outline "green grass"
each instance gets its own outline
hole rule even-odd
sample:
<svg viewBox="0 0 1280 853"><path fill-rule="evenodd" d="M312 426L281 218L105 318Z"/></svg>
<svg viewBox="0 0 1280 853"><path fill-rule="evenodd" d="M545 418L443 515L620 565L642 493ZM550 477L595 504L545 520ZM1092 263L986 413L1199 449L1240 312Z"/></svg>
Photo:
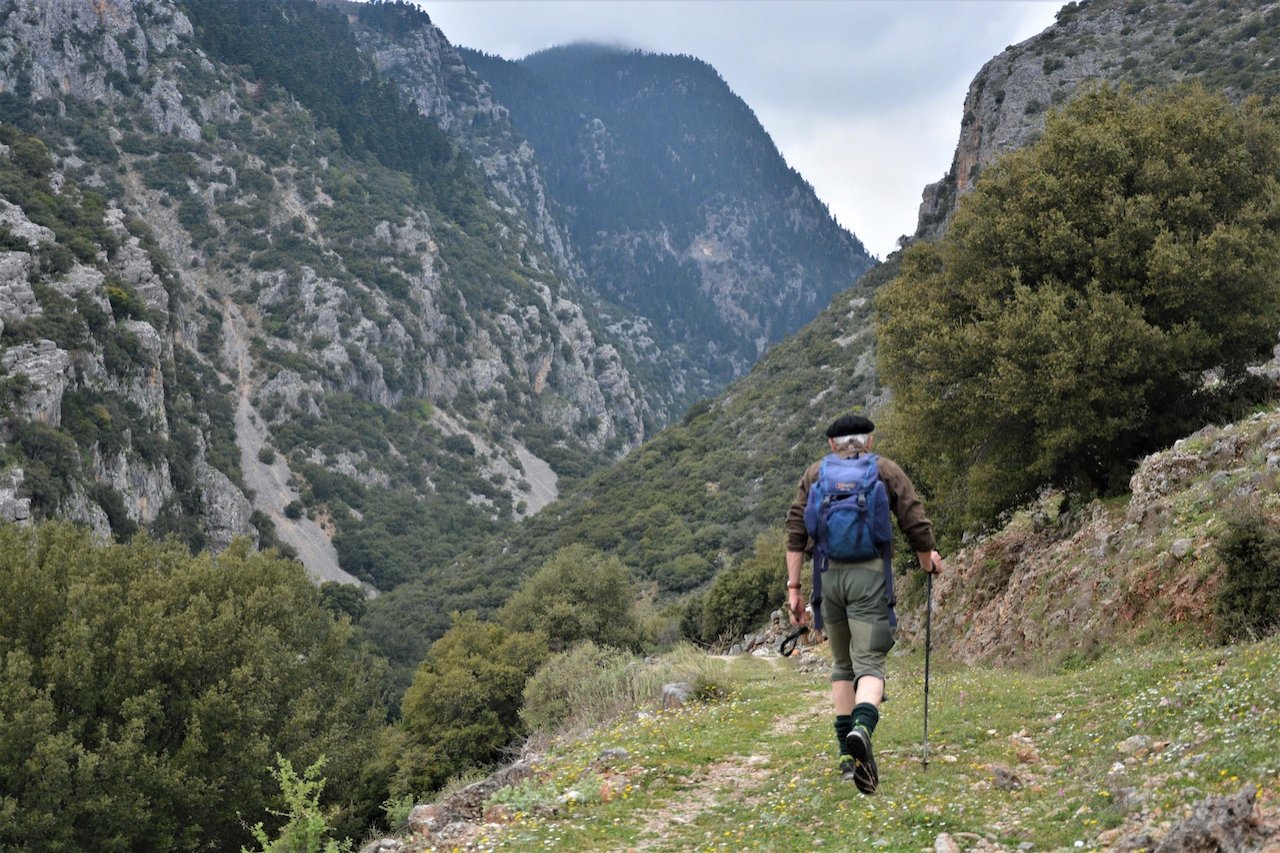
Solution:
<svg viewBox="0 0 1280 853"><path fill-rule="evenodd" d="M1280 637L1258 644L1210 649L1155 647L1108 656L1078 671L1045 674L962 666L936 654L930 670L930 767L921 766L923 662L918 652L891 659L890 693L875 740L882 781L879 795L865 798L837 775L826 679L750 657L734 662L731 694L720 702L664 713L642 713L549 752L535 786L525 791L507 824L476 839L479 849L510 850L695 850L930 849L939 832L961 833L962 848L985 836L1011 849L1027 841L1037 850L1098 849L1131 812L1159 824L1175 821L1204 796L1235 793L1248 783L1260 785L1272 799L1280 792ZM995 785L992 762L1012 768L1022 785L1009 791ZM592 763L603 750L621 747L630 753L607 769ZM1147 747L1128 755L1116 747L1135 735L1151 738ZM559 803L554 815L536 807Z"/></svg>

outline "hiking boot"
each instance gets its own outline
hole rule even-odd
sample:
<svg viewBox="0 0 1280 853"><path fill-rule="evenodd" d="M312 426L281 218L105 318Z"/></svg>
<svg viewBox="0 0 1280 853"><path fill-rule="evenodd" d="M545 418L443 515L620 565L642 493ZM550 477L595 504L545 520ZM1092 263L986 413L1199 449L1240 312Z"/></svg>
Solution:
<svg viewBox="0 0 1280 853"><path fill-rule="evenodd" d="M859 791L865 794L874 794L878 786L878 770L873 755L870 735L864 726L859 725L854 727L846 738L848 750L853 760L853 780Z"/></svg>
<svg viewBox="0 0 1280 853"><path fill-rule="evenodd" d="M855 781L855 761L851 756L843 754L840 757L839 769L841 773L841 777L843 781Z"/></svg>

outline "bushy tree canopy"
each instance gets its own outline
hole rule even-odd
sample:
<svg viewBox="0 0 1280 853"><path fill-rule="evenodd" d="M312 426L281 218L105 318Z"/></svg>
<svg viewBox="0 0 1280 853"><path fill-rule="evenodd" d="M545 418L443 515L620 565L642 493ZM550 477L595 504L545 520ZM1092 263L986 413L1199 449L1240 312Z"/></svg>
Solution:
<svg viewBox="0 0 1280 853"><path fill-rule="evenodd" d="M877 295L878 371L893 394L894 452L937 490L950 528L986 524L1048 483L1089 491L1122 490L1135 459L1214 417L1214 407L1239 397L1248 383L1245 366L1267 355L1280 327L1280 131L1258 105L1234 106L1224 98L1193 88L1144 96L1103 88L1086 93L1050 117L1040 141L995 163L961 202L947 236L932 244L916 244L903 253L901 274ZM1222 381L1207 384L1203 372L1217 369Z"/></svg>
<svg viewBox="0 0 1280 853"><path fill-rule="evenodd" d="M571 545L560 550L524 582L499 612L499 621L514 631L543 631L550 639L553 649L562 650L581 640L591 640L598 644L623 649L637 649L640 641L640 627L633 611L637 591L620 560L582 545Z"/></svg>
<svg viewBox="0 0 1280 853"><path fill-rule="evenodd" d="M786 571L782 556L785 549L781 528L757 537L754 555L741 559L716 577L705 597L702 608L701 639L708 642L729 638L740 639L743 633L758 628L768 617L771 611L783 603Z"/></svg>
<svg viewBox="0 0 1280 853"><path fill-rule="evenodd" d="M364 808L379 801L382 788L360 782L387 714L378 677L351 641L350 622L333 620L300 564L237 546L218 556L191 556L184 545L136 538L127 545L98 545L87 531L51 522L37 529L0 525L0 750L0 848L9 849L75 850L180 850L235 849L251 840L241 816L256 818L278 804L271 769L277 752L307 765L327 754L327 805ZM345 830L361 831L372 815L347 811Z"/></svg>
<svg viewBox="0 0 1280 853"><path fill-rule="evenodd" d="M624 650L639 646L640 630L634 611L636 591L620 561L580 544L559 550L513 593L498 614L499 625L482 622L474 612L452 615L452 627L431 645L402 700L402 723L383 748L398 768L392 784L394 794L421 794L441 786L459 772L493 762L526 731L519 716L525 684L550 653L585 640Z"/></svg>
<svg viewBox="0 0 1280 853"><path fill-rule="evenodd" d="M396 794L421 794L436 789L457 773L494 762L524 731L519 715L525 683L548 656L547 642L544 634L507 630L497 625L481 622L473 612L454 616L453 626L431 646L403 699L400 741L394 746L398 768L392 791Z"/></svg>

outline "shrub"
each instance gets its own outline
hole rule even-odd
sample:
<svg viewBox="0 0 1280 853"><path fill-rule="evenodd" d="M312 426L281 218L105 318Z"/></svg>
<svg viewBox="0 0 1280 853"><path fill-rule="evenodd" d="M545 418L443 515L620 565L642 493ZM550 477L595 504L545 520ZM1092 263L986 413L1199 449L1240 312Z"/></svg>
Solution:
<svg viewBox="0 0 1280 853"><path fill-rule="evenodd" d="M332 816L332 810L326 810L318 803L326 781L318 776L325 760L322 755L299 777L289 760L276 754L277 769L271 773L280 786L286 812L270 811L273 816L288 819L273 842L259 822L250 831L261 848L261 853L345 853L353 848L349 841L339 842L327 838L331 831L328 823Z"/></svg>
<svg viewBox="0 0 1280 853"><path fill-rule="evenodd" d="M689 640L701 641L702 635L703 615L706 597L706 592L697 592L689 595L684 601L679 623L681 635Z"/></svg>
<svg viewBox="0 0 1280 853"><path fill-rule="evenodd" d="M609 718L623 708L629 708L637 704L635 671L642 663L635 655L586 640L549 659L526 684L520 716L530 730L551 732L570 722L598 722Z"/></svg>
<svg viewBox="0 0 1280 853"><path fill-rule="evenodd" d="M117 320L132 319L146 320L148 315L145 303L132 287L119 279L110 279L106 286L107 296L113 315Z"/></svg>
<svg viewBox="0 0 1280 853"><path fill-rule="evenodd" d="M253 552L242 539L220 554L191 557L178 542L156 543L139 534L127 544L97 545L89 531L53 522L33 528L0 525L0 661L0 712L4 733L0 740L0 849L125 850L235 850L252 839L238 814L265 814L273 794L268 768L275 752L308 764L327 753L335 795L323 798L326 808L341 806L344 832L362 830L380 798L380 786L367 771L376 734L385 724L380 672L356 645L351 625L332 619L300 564Z"/></svg>
<svg viewBox="0 0 1280 853"><path fill-rule="evenodd" d="M553 781L541 781L535 779L524 779L517 783L503 786L494 792L489 799L490 803L506 807L519 814L553 813L561 801L559 789ZM585 788L589 789L590 796L580 796L579 801L595 801L599 799L600 787L600 779L594 772L588 771L579 777L574 789L580 793Z"/></svg>
<svg viewBox="0 0 1280 853"><path fill-rule="evenodd" d="M31 499L32 510L37 518L50 517L69 495L73 479L80 473L79 454L74 439L58 430L39 421L15 423L13 444L21 448L25 457L25 486Z"/></svg>
<svg viewBox="0 0 1280 853"><path fill-rule="evenodd" d="M1225 567L1225 573L1216 604L1218 639L1223 642L1252 639L1268 634L1280 626L1280 532L1257 508L1248 508L1227 521L1227 530L1218 543L1216 550Z"/></svg>
<svg viewBox="0 0 1280 853"><path fill-rule="evenodd" d="M581 640L591 640L599 644L633 650L639 648L640 628L633 610L637 592L625 568L617 557L608 557L583 545L572 545L558 551L544 564L513 594L498 615L499 622L512 630L521 631L541 630L546 632L554 650L562 650Z"/></svg>
<svg viewBox="0 0 1280 853"><path fill-rule="evenodd" d="M359 620L367 610L367 604L365 594L361 588L352 584L333 582L322 582L319 588L321 604L336 616L346 614L353 622Z"/></svg>
<svg viewBox="0 0 1280 853"><path fill-rule="evenodd" d="M647 661L635 655L584 641L546 661L526 684L520 716L530 730L552 733L563 730L592 728L633 710L655 703L660 699L663 685L677 681L689 683L694 696L703 700L725 693L726 673L724 662L683 646L655 661Z"/></svg>
<svg viewBox="0 0 1280 853"><path fill-rule="evenodd" d="M722 641L742 634L754 628L766 620L771 611L780 605L785 582L784 545L781 530L758 536L754 554L722 571L715 579L706 595L703 607L701 638L707 642Z"/></svg>
<svg viewBox="0 0 1280 853"><path fill-rule="evenodd" d="M138 529L137 525L129 515L123 499L119 492L109 484L96 484L89 489L89 496L98 503L106 515L113 534L120 541L126 541L134 535Z"/></svg>
<svg viewBox="0 0 1280 853"><path fill-rule="evenodd" d="M403 699L401 728L403 738L391 795L436 789L459 771L492 763L500 757L503 750L524 733L518 713L525 683L547 656L546 638L542 635L508 630L479 620L474 613L455 614L452 627L431 646Z"/></svg>

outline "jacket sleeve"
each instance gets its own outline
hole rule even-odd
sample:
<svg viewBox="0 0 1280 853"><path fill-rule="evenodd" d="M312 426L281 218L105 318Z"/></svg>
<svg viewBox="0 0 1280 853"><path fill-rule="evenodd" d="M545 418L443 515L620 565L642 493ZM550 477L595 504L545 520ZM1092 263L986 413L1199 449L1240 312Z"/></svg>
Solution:
<svg viewBox="0 0 1280 853"><path fill-rule="evenodd" d="M898 465L882 456L879 460L879 471L889 496L891 510L896 518L898 526L915 552L927 552L935 549L936 543L931 522L925 513L923 504L918 497L910 480Z"/></svg>
<svg viewBox="0 0 1280 853"><path fill-rule="evenodd" d="M798 484L795 496L788 510L785 525L787 551L804 552L811 552L811 545L804 521L804 511L807 503L809 487L816 481L816 475L819 463L814 463L805 473Z"/></svg>

